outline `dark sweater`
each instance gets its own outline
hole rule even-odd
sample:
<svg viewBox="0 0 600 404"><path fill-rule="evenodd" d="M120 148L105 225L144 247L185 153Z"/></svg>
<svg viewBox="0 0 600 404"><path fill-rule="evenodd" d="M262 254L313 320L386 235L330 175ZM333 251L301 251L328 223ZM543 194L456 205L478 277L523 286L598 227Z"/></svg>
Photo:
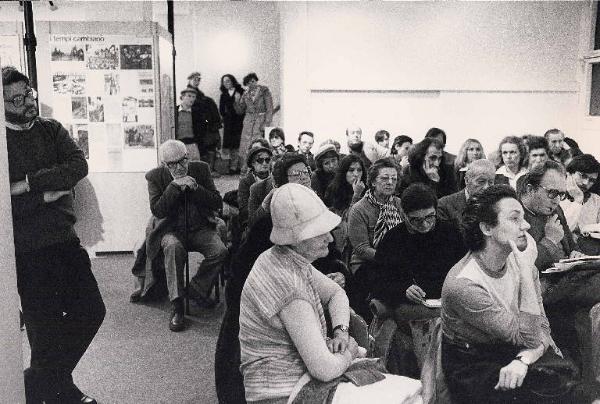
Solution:
<svg viewBox="0 0 600 404"><path fill-rule="evenodd" d="M7 128L7 145L9 165L9 178L11 183L24 180L27 175L31 190L21 195L11 197L15 248L17 254L34 251L51 245L78 240L73 227L76 220L73 208L73 199L71 195L64 196L52 203L45 203L43 197L44 191L70 190L83 178L87 175L88 167L83 153L69 135L66 129L56 120L38 118L30 130L18 131Z"/></svg>
<svg viewBox="0 0 600 404"><path fill-rule="evenodd" d="M370 276L370 282L373 296L394 307L402 303L410 303L405 294L408 288L415 283L426 292L426 298L437 299L441 297L442 286L447 273L467 252L457 229L452 224L438 220L434 229L427 233L409 233L405 223L401 223L387 233L377 247L375 258L375 267Z"/></svg>

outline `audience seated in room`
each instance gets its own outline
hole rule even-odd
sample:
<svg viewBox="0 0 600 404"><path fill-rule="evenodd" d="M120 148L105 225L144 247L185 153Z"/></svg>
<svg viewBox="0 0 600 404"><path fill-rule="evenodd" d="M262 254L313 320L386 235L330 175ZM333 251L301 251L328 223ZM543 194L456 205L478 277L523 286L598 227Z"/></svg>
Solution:
<svg viewBox="0 0 600 404"><path fill-rule="evenodd" d="M439 200L438 207L438 217L443 220L453 222L459 230L462 225L462 216L469 197L477 194L494 184L495 178L495 168L492 162L485 159L481 159L472 162L467 169L464 176L465 182L465 188L453 194L445 196Z"/></svg>
<svg viewBox="0 0 600 404"><path fill-rule="evenodd" d="M321 146L320 146L315 156L315 162L317 169L312 173L311 180L311 187L323 201L324 200L325 192L328 186L329 186L333 179L339 163L339 156L333 144L326 144Z"/></svg>
<svg viewBox="0 0 600 404"><path fill-rule="evenodd" d="M553 340L542 302L538 272L534 265L537 252L535 242L527 232L529 225L514 190L505 185L496 185L469 199L464 219L466 244L471 251L452 268L443 285L441 314L443 334L442 349L442 368L453 403L503 403L590 402L595 395L577 385L576 372L572 364L562 357ZM562 370L560 378L550 378L550 374L539 370L549 363Z"/></svg>
<svg viewBox="0 0 600 404"><path fill-rule="evenodd" d="M183 297L186 292L200 307L212 307L215 303L209 296L212 285L227 255L227 249L217 233L213 214L222 208L221 197L213 182L208 165L203 162L191 162L187 160L187 151L185 145L177 140L167 140L159 147L160 166L149 171L146 175L150 200L150 208L154 218L151 230L146 239L147 264L144 278L138 280L141 285L141 296L145 294L153 284L152 262L162 253L169 296L173 308L168 327L173 331L182 331L185 326L183 307ZM187 251L198 251L205 257L196 274L191 280L189 289L184 292L183 273ZM186 197L188 210L184 212L185 201ZM184 248L184 242L187 238L188 248Z"/></svg>
<svg viewBox="0 0 600 404"><path fill-rule="evenodd" d="M246 281L241 295L239 320L240 328L241 365L247 402L285 403L294 399L294 393L303 398L302 403L322 402L310 398L312 393L325 388L325 398L331 393L339 397L351 393L340 377L356 366L353 360L365 355L348 332L350 312L347 298L342 288L310 265L315 259L326 256L331 239L330 231L339 224L340 218L329 210L312 190L297 184L287 184L275 190L270 206L274 226L270 238L275 245L258 257ZM373 382L373 402L387 403L377 392L390 384L397 386L394 402L417 402L420 389L420 381L392 375L385 375L383 380ZM328 339L325 313L329 314L333 328L332 339ZM335 382L336 390L319 382ZM376 368L363 362L375 375ZM347 396L343 402L351 402Z"/></svg>
<svg viewBox="0 0 600 404"><path fill-rule="evenodd" d="M431 187L439 198L453 193L458 191L454 174L454 167L443 161L443 144L434 137L428 137L416 144L410 149L409 156L409 165L403 173L401 190L406 189L411 183L423 183Z"/></svg>
<svg viewBox="0 0 600 404"><path fill-rule="evenodd" d="M259 180L264 180L270 175L271 167L271 161L273 154L271 149L260 146L250 149L247 153L247 163L248 171L246 175L240 178L238 189L238 201L240 222L244 228L247 224L248 218L248 206L250 195L250 187Z"/></svg>
<svg viewBox="0 0 600 404"><path fill-rule="evenodd" d="M498 150L501 160L501 165L496 172L497 175L495 183L498 184L509 184L513 189L517 190L517 180L528 172L526 165L527 150L526 149L522 139L516 136L507 136L500 142Z"/></svg>
<svg viewBox="0 0 600 404"><path fill-rule="evenodd" d="M548 159L543 165L534 168L524 176L519 191L519 195L525 210L525 218L531 227L527 230L537 244L538 254L535 264L539 271L545 270L561 259L569 257L573 258L585 256L575 248L577 248L563 212L559 204L567 195L567 185L564 168L557 162ZM590 379L591 364L585 362L589 360L590 340L590 325L589 311L592 306L600 301L600 273L596 270L579 270L560 274L542 274L541 278L544 303L553 331L553 335L561 349L566 349L582 368L585 376Z"/></svg>
<svg viewBox="0 0 600 404"><path fill-rule="evenodd" d="M590 189L598 179L600 165L593 155L587 154L583 154L573 158L567 166L567 191L571 197L564 200L560 204L565 214L569 228L573 233L574 238L581 251L590 255L600 255L600 240L597 238L600 234L600 196L590 192Z"/></svg>
<svg viewBox="0 0 600 404"><path fill-rule="evenodd" d="M482 144L476 139L467 139L463 144L460 149L454 164L455 175L458 189L461 190L465 187L465 174L470 164L477 160L486 158Z"/></svg>
<svg viewBox="0 0 600 404"><path fill-rule="evenodd" d="M424 304L432 299L440 299L443 282L450 268L463 257L466 251L458 230L453 223L436 220L437 197L429 187L419 182L410 186L401 194L401 204L403 221L387 233L377 247L375 258L375 270L368 272L371 295L386 304L393 310L395 319L398 325L398 331L411 336L409 321L439 317L439 308L430 308ZM420 372L414 353L408 352L402 356L403 362L399 368L404 376L418 377Z"/></svg>

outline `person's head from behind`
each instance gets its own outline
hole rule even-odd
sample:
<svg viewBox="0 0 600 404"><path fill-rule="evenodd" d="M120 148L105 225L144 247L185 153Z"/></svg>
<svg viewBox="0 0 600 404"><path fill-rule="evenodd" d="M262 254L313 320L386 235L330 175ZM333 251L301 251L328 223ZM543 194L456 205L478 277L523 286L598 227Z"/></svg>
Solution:
<svg viewBox="0 0 600 404"><path fill-rule="evenodd" d="M315 162L318 170L331 175L335 173L338 166L339 160L339 156L333 144L320 145L319 149L315 155Z"/></svg>
<svg viewBox="0 0 600 404"><path fill-rule="evenodd" d="M436 221L437 197L430 187L421 183L413 183L406 188L402 193L401 198L402 216L410 233L426 233L430 231L435 227Z"/></svg>
<svg viewBox="0 0 600 404"><path fill-rule="evenodd" d="M524 210L515 192L509 185L494 185L469 199L463 215L463 234L466 246L473 252L478 252L491 247L498 251L502 251L507 254L511 251L511 241L522 251L527 247L527 238L526 233L530 226L524 218Z"/></svg>
<svg viewBox="0 0 600 404"><path fill-rule="evenodd" d="M243 80L243 85L249 87L250 89L254 89L256 87L259 80L257 74L252 72L246 75Z"/></svg>
<svg viewBox="0 0 600 404"><path fill-rule="evenodd" d="M554 214L559 205L560 201L565 199L567 196L566 188L567 184L565 171L562 165L549 159L543 164L532 169L519 180L518 185L518 191L520 199L525 207L537 215L548 216Z"/></svg>
<svg viewBox="0 0 600 404"><path fill-rule="evenodd" d="M270 148L270 142L265 139L261 137L257 137L252 139L248 148L248 150L250 150L256 147L259 147Z"/></svg>
<svg viewBox="0 0 600 404"><path fill-rule="evenodd" d="M542 165L549 159L550 152L547 140L543 137L539 136L530 136L528 139L528 159L529 169L533 169L531 168Z"/></svg>
<svg viewBox="0 0 600 404"><path fill-rule="evenodd" d="M409 155L409 161L411 168L423 171L426 174L432 170L439 171L440 166L443 158L443 145L437 138L429 137L414 145L411 149Z"/></svg>
<svg viewBox="0 0 600 404"><path fill-rule="evenodd" d="M475 161L470 165L465 174L465 183L467 192L469 196L477 195L494 184L495 180L495 174L496 170L494 164L490 161L485 159L481 159Z"/></svg>
<svg viewBox="0 0 600 404"><path fill-rule="evenodd" d="M403 158L404 156L408 156L409 150L413 143L413 139L405 135L395 136L391 147L390 154L395 155L399 159Z"/></svg>
<svg viewBox="0 0 600 404"><path fill-rule="evenodd" d="M183 108L188 110L191 109L197 97L197 91L191 88L187 88L182 91L181 91L180 95L181 105Z"/></svg>
<svg viewBox="0 0 600 404"><path fill-rule="evenodd" d="M311 183L311 171L304 155L293 152L288 152L275 162L272 173L274 184L277 188L288 183L297 183L309 187Z"/></svg>
<svg viewBox="0 0 600 404"><path fill-rule="evenodd" d="M394 164L389 159L379 159L369 168L368 175L369 185L375 197L381 200L386 200L394 194L398 180L398 173Z"/></svg>
<svg viewBox="0 0 600 404"><path fill-rule="evenodd" d="M389 143L390 135L388 131L384 130L380 130L375 133L375 140L378 145L387 148L389 147Z"/></svg>
<svg viewBox="0 0 600 404"><path fill-rule="evenodd" d="M283 144L285 143L285 135L283 129L277 127L272 129L269 133L269 140L271 147L275 148L279 147Z"/></svg>
<svg viewBox="0 0 600 404"><path fill-rule="evenodd" d="M575 182L582 192L587 192L597 182L600 169L600 165L596 158L590 154L581 154L581 155L574 157L566 167L567 172L571 175Z"/></svg>
<svg viewBox="0 0 600 404"><path fill-rule="evenodd" d="M347 143L349 147L362 143L362 130L359 126L355 125L350 126L346 128L346 133Z"/></svg>
<svg viewBox="0 0 600 404"><path fill-rule="evenodd" d="M550 151L552 154L557 155L561 153L564 148L564 144L565 134L560 130L555 128L549 130L545 132L544 136L547 140Z"/></svg>
<svg viewBox="0 0 600 404"><path fill-rule="evenodd" d="M275 245L286 245L305 258L310 262L328 255L329 251L328 246L333 240L330 232L341 222L341 218L330 211L316 194L311 189L299 184L288 183L278 188L274 192L270 204L270 211L273 223L270 239Z"/></svg>
<svg viewBox="0 0 600 404"><path fill-rule="evenodd" d="M199 72L193 72L187 77L188 83L188 85L192 86L197 88L199 85L201 81L201 73Z"/></svg>
<svg viewBox="0 0 600 404"><path fill-rule="evenodd" d="M3 94L5 114L6 120L11 123L19 125L23 125L32 121L38 116L37 99L37 92L31 88L29 78L10 65L2 68L2 74Z"/></svg>
<svg viewBox="0 0 600 404"><path fill-rule="evenodd" d="M271 165L270 165L272 158L272 152L269 148L261 147L255 147L249 151L247 159L247 164L251 171L255 174L262 179L266 178L269 174Z"/></svg>
<svg viewBox="0 0 600 404"><path fill-rule="evenodd" d="M184 143L178 140L170 139L160 145L159 152L160 159L162 163L169 171L174 178L178 178L185 177L188 172L188 164L187 149Z"/></svg>
<svg viewBox="0 0 600 404"><path fill-rule="evenodd" d="M304 131L299 133L298 140L298 148L300 152L305 154L309 152L311 149L314 143L314 134L308 131Z"/></svg>
<svg viewBox="0 0 600 404"><path fill-rule="evenodd" d="M330 144L334 145L335 148L338 155L340 154L341 146L339 142L335 140L331 139L327 139L321 143L320 146L320 147L326 145L326 144Z"/></svg>
<svg viewBox="0 0 600 404"><path fill-rule="evenodd" d="M498 150L502 160L502 162L511 172L517 173L523 166L524 161L526 157L526 150L522 139L516 136L507 136L500 142Z"/></svg>
<svg viewBox="0 0 600 404"><path fill-rule="evenodd" d="M438 140L442 144L442 148L446 146L447 137L445 131L441 129L435 127L431 127L427 132L425 136L425 138L434 138Z"/></svg>
<svg viewBox="0 0 600 404"><path fill-rule="evenodd" d="M473 162L477 160L485 158L485 154L482 146L480 142L476 139L467 139L463 144L460 149L456 161L456 165L461 168L467 166Z"/></svg>

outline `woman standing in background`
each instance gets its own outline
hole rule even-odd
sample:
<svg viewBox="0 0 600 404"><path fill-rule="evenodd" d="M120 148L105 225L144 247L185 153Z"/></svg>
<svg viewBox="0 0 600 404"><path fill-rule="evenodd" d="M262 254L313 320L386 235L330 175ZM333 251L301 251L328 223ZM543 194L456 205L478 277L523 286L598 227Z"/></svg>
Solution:
<svg viewBox="0 0 600 404"><path fill-rule="evenodd" d="M230 159L229 170L229 174L236 174L240 172L240 161L238 158L238 151L243 127L244 113L239 107L236 109L235 104L240 102L241 98L245 91L233 75L229 74L222 75L220 87L221 93L219 105L219 111L222 117L224 127L222 148L229 150Z"/></svg>
<svg viewBox="0 0 600 404"><path fill-rule="evenodd" d="M273 105L271 93L268 87L257 84L259 79L255 73L250 73L243 78L243 84L248 87L247 91L242 95L238 107L238 112L246 114L243 121L243 127L239 149L240 151L240 161L245 161L246 157L247 147L251 139L258 137L264 137L264 128L271 125L273 113Z"/></svg>

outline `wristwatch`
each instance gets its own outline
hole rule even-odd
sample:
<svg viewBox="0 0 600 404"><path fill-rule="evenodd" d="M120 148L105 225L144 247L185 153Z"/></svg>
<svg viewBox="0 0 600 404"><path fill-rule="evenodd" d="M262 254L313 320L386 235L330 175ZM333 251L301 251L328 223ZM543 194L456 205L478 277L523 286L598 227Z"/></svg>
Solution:
<svg viewBox="0 0 600 404"><path fill-rule="evenodd" d="M337 325L337 326L333 328L333 332L336 332L334 331L339 330L345 333L348 333L349 331L349 327L345 325Z"/></svg>
<svg viewBox="0 0 600 404"><path fill-rule="evenodd" d="M521 362L527 366L529 367L531 365L531 361L523 355L518 355L515 359Z"/></svg>

